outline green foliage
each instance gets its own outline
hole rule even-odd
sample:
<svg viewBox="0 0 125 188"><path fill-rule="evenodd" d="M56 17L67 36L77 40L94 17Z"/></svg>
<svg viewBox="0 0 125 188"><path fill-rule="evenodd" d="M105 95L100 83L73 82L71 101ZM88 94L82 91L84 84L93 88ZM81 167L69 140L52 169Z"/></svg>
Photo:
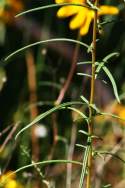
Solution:
<svg viewBox="0 0 125 188"><path fill-rule="evenodd" d="M110 156L121 161L124 165L125 161L123 158L113 151L103 149L103 144L99 148L94 145L95 140L103 140L95 131L96 118L101 116L115 119L118 121L120 120L125 121L125 120L118 115L111 112L106 112L97 105L94 100L95 95L95 83L97 79L101 81L102 71L111 82L113 92L117 102L121 103L117 86L112 71L107 67L110 62L115 59L119 57L120 52L114 52L110 53L104 57L100 60L98 60L96 52L98 39L97 38L97 12L100 11L97 4L93 4L90 0L87 5L75 3L68 3L52 4L45 6L40 6L20 13L15 17L21 17L27 14L56 7L74 5L79 7L85 7L89 9L94 11L94 15L93 40L90 45L80 40L73 39L69 37L52 37L51 39L41 40L37 42L33 42L20 48L6 56L2 62L6 65L9 60L15 59L19 55L26 52L33 47L35 47L34 49L40 53L40 45L44 46L50 43L63 43L63 42L72 44L77 47L79 46L87 57L91 56L90 60L77 63L77 57L75 57L75 60L78 65L87 66L91 68L91 73L82 72L76 73L92 82L88 87L91 93L87 94L88 98L84 94L80 94L80 97L77 97L77 100L72 100L72 90L70 94L71 102L67 102L67 100L60 104L59 105L51 99L51 92L48 88L48 95L44 97L47 97L47 101L40 99L40 101L33 101L34 103L29 105L28 110L29 108L29 113L27 116L27 110L23 109L20 113L23 120L24 125L23 129L21 126L16 132L15 142L20 142L21 136L22 135L25 141L21 143L23 144L20 151L31 163L20 167L16 170L6 177L5 181L12 175L23 171L29 168L35 169L39 176L42 182L45 183L46 179L47 168L51 163L52 167L62 163L67 165L67 176L71 182L72 172L72 167L68 165L77 165L81 167L81 172L79 176L79 188L85 187L84 186L87 181L86 188L90 188L93 183L91 182L92 168L92 160L96 160L99 156L103 161L105 156ZM56 81L55 77L46 80L44 70L49 76L52 71L53 64L50 72L49 66L51 65L46 65L46 57L41 58L37 58L37 62L35 66L37 70L35 76L37 77L36 82L36 90L30 91L32 93L30 97L34 99L37 95L41 95L37 91L38 88L46 86L54 91L54 97L57 98L56 92L63 92L64 90L61 83ZM53 130L52 137L50 133L49 134L44 141L37 138L34 142L35 146L33 149L33 142L31 146L32 153L35 149L37 150L39 156L41 151L38 152L37 147L39 143L44 147L47 151L47 154L44 153L39 162L36 160L32 159L34 156L28 152L26 146L30 147L30 144L25 143L26 140L29 143L30 136L25 131L29 129L32 131L34 127L40 128L39 124L45 123L44 129L45 127L47 130L47 123L49 128L49 131ZM80 137L80 142L76 144L76 135L74 135L73 125L78 123L73 121L74 116L79 117L76 120L80 118L82 126L82 130L80 127L78 132L82 134L82 139ZM73 155L75 144L78 148L82 149L83 160L81 163L77 160L73 159ZM68 134L71 133L71 143L68 142L70 141L66 138L66 134L60 135L61 129L65 129ZM34 106L38 108L38 105L41 111L38 116L35 110L35 118L32 110ZM56 153L58 146L62 152L66 149L67 158L61 153L61 157L59 152ZM102 181L100 185L102 188L106 188L111 187L111 184L106 184ZM63 121L62 122L63 126L61 127L61 123L59 124L62 114L60 116L60 111L64 111L66 115L62 117ZM6 78L6 75L3 68L1 68L0 76ZM29 124L29 118L27 125L26 124L27 120L23 118L29 116L29 114L32 116ZM55 55L52 50L53 58L57 59L57 54ZM57 69L57 77L61 77L59 72L58 74L58 67ZM32 138L35 134L39 134L39 128L38 132L31 135ZM40 70L40 65L41 61L43 64ZM62 148L58 145L60 140ZM50 109L49 105L55 106ZM40 166L44 167L42 172ZM102 22L101 27L106 22ZM72 86L72 87L76 88L70 83L68 84ZM70 172L70 177L68 177L68 172ZM0 182L1 186L5 182ZM65 66L64 69L61 73L65 72ZM39 44L39 50L36 48ZM1 85L0 90L4 86L0 84ZM69 188L72 186L70 185L66 187ZM66 119L69 114L68 121ZM35 174L33 170L31 174ZM65 121L68 125L65 126ZM102 128L99 126L98 130ZM52 124L51 129L49 126ZM58 116L54 115L58 113ZM33 61L32 57L30 60ZM47 144L44 145L45 141ZM62 159L55 159L57 158L61 158ZM80 102L79 98L82 100ZM29 78L32 79L32 76ZM45 92L43 89L42 92ZM49 52L46 56L48 56ZM102 123L106 123L106 121Z"/></svg>

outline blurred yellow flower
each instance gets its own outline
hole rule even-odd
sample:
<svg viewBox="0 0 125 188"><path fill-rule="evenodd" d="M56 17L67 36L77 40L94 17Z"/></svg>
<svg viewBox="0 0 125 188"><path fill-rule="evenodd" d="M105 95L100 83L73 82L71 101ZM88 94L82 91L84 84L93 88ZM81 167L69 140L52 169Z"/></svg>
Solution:
<svg viewBox="0 0 125 188"><path fill-rule="evenodd" d="M3 188L25 188L15 179L16 177L15 173L11 172L13 171L8 171L8 172L0 176L0 187Z"/></svg>
<svg viewBox="0 0 125 188"><path fill-rule="evenodd" d="M125 126L125 105L120 104L113 102L111 103L105 107L106 108L101 111L111 114L113 114L119 117L121 119L114 118L110 116L97 116L96 115L95 120L97 124L101 124L101 123L105 122L105 120L111 121L119 124L123 126Z"/></svg>
<svg viewBox="0 0 125 188"><path fill-rule="evenodd" d="M23 5L22 0L0 0L0 20L1 20L8 23L12 23L14 20L14 16L18 13L23 10Z"/></svg>
<svg viewBox="0 0 125 188"><path fill-rule="evenodd" d="M113 113L117 115L118 117L119 115L119 118L123 119L121 120L119 120L119 121L121 125L125 125L125 121L122 121L125 120L125 106L121 104L116 104L113 110Z"/></svg>
<svg viewBox="0 0 125 188"><path fill-rule="evenodd" d="M90 24L94 17L94 11L87 8L86 7L74 6L68 5L70 6L64 6L59 9L57 13L57 16L60 18L65 18L70 16L74 16L73 17L71 20L69 25L70 29L78 29L79 27L80 33L81 35L85 35L87 34L89 30ZM111 6L102 5L99 7L98 16L99 17L103 15L109 14L110 15L115 15L119 13L119 11L117 7ZM56 3L77 3L81 4L86 2L86 0L55 0Z"/></svg>

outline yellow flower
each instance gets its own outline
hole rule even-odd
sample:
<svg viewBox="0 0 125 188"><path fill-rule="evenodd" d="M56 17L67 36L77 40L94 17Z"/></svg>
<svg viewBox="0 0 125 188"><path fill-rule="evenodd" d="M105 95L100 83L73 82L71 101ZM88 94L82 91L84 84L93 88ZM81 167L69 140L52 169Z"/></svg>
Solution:
<svg viewBox="0 0 125 188"><path fill-rule="evenodd" d="M115 106L113 110L113 113L117 115L118 117L119 115L119 119L120 118L123 120L119 120L119 121L121 125L125 125L125 120L124 122L125 118L125 106L120 104L119 104L115 105Z"/></svg>
<svg viewBox="0 0 125 188"><path fill-rule="evenodd" d="M125 126L125 105L119 104L115 103L117 102L112 102L114 103L111 103L102 110L103 111L110 114L113 114L119 117L121 119L114 118L110 116L96 116L96 117L95 119L97 124L101 124L99 123L104 122L105 119L109 121L111 121L119 124L123 126Z"/></svg>
<svg viewBox="0 0 125 188"><path fill-rule="evenodd" d="M60 18L65 18L70 16L74 16L73 17L71 20L69 25L70 29L77 29L79 28L81 36L82 35L84 35L88 33L89 28L90 24L94 17L94 11L87 8L86 7L74 6L68 5L70 6L64 6L59 9L57 13L57 16ZM111 6L102 5L99 7L98 16L99 17L103 15L109 14L110 15L115 15L119 13L119 11L117 7ZM81 4L87 2L84 0L55 0L56 3L77 3Z"/></svg>
<svg viewBox="0 0 125 188"><path fill-rule="evenodd" d="M16 177L15 173L11 172L13 171L8 171L8 172L0 176L0 188L2 185L2 188L23 188L23 186L15 179Z"/></svg>
<svg viewBox="0 0 125 188"><path fill-rule="evenodd" d="M0 0L0 19L3 21L8 23L12 23L14 20L14 16L18 13L23 10L23 5L22 0Z"/></svg>

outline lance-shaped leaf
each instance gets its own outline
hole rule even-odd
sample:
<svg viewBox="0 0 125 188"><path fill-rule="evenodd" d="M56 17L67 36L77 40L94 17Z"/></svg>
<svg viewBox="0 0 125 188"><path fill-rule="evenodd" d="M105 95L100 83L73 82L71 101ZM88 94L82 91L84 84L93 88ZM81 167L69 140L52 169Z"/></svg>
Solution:
<svg viewBox="0 0 125 188"><path fill-rule="evenodd" d="M109 70L106 66L103 66L103 69L106 74L110 80L113 88L114 94L116 98L116 99L118 102L119 104L120 102L119 96L118 93L117 86L113 76Z"/></svg>
<svg viewBox="0 0 125 188"><path fill-rule="evenodd" d="M54 112L58 110L62 109L67 106L73 105L77 105L82 104L83 106L83 103L81 102L66 102L68 103L64 103L55 107L54 107L51 109L43 113L38 116L30 123L22 129L17 133L16 138L23 132L27 129L31 127L33 125L37 123L41 120L49 115Z"/></svg>
<svg viewBox="0 0 125 188"><path fill-rule="evenodd" d="M7 61L14 56L18 54L19 54L25 50L26 50L34 46L47 43L52 42L62 42L60 41L65 42L69 42L77 44L83 46L87 48L89 47L87 44L80 41L68 38L53 38L55 39L51 39L39 41L25 46L15 51L9 55L4 59L5 63Z"/></svg>

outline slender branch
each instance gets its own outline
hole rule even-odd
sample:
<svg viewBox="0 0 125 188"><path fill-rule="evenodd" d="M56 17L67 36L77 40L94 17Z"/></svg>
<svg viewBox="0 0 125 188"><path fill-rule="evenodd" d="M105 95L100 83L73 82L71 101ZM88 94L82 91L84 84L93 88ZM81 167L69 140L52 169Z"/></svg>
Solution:
<svg viewBox="0 0 125 188"><path fill-rule="evenodd" d="M13 137L13 136L17 129L19 125L19 123L15 124L17 125L14 125L12 129L8 135L3 143L0 148L0 154L2 152L7 144Z"/></svg>
<svg viewBox="0 0 125 188"><path fill-rule="evenodd" d="M80 45L77 43L75 49L72 61L71 69L70 69L66 82L65 82L63 87L62 88L56 101L55 104L58 105L61 103L64 97L67 90L68 89L74 74L76 67L76 66L78 55ZM80 40L80 36L78 33L77 41L79 41Z"/></svg>
<svg viewBox="0 0 125 188"><path fill-rule="evenodd" d="M10 124L12 125L8 125L4 130L0 132L0 139L7 131L8 133L9 129L14 125Z"/></svg>

